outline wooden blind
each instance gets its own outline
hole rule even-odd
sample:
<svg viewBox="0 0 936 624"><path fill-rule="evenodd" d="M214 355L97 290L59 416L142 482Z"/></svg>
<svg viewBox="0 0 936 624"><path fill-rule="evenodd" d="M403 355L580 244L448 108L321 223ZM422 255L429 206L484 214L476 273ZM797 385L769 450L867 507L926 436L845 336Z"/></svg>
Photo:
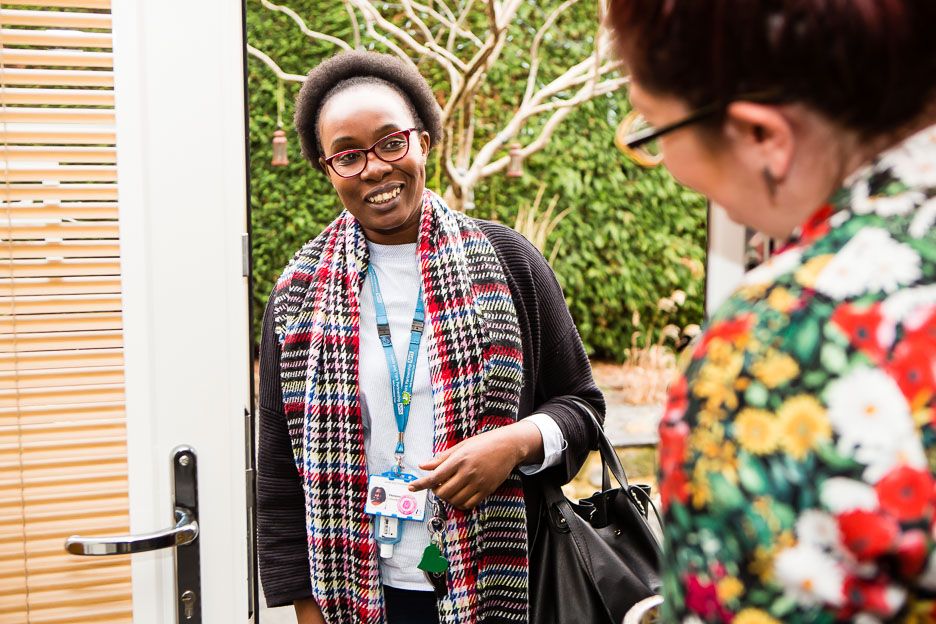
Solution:
<svg viewBox="0 0 936 624"><path fill-rule="evenodd" d="M65 554L62 543L69 534L122 534L128 532L127 454L124 410L121 301L110 0L32 0L26 4L0 3L0 158L2 169L0 246L0 620L3 624L132 622L129 558L81 558Z"/></svg>

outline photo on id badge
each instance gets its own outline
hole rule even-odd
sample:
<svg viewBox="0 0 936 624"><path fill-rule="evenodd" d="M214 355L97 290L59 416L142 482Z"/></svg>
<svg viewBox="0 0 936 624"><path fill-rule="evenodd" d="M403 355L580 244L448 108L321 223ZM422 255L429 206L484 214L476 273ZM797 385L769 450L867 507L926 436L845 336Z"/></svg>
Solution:
<svg viewBox="0 0 936 624"><path fill-rule="evenodd" d="M408 483L415 477L409 479L383 474L383 475L370 475L368 487L368 498L364 513L410 520L419 521L424 520L427 495L427 491L415 492L408 491Z"/></svg>

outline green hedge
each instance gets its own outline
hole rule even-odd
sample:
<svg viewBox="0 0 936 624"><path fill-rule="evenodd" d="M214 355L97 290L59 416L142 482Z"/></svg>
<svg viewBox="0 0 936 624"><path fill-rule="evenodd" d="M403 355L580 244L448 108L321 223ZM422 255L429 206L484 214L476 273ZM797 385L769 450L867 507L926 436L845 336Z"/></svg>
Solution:
<svg viewBox="0 0 936 624"><path fill-rule="evenodd" d="M706 203L702 197L678 185L664 169L645 170L627 161L613 145L613 132L627 105L623 92L587 102L566 118L544 150L527 159L524 178L512 179L500 174L487 178L476 188L474 216L513 224L519 205L532 203L541 182L547 185L543 204L556 193L560 198L557 210L572 209L552 234L564 241L554 266L588 352L595 357L622 360L630 343L634 310L644 319L653 318L657 300L680 288L687 293L687 302L672 320L681 325L701 322L703 287L702 278L692 275L687 265L704 263ZM300 85L286 83L286 128L289 139L289 167L271 167L271 139L276 126L276 77L261 61L249 58L249 86L255 328L259 327L262 311L274 281L293 253L339 213L341 206L326 177L300 158L298 139L291 127L292 101ZM511 47L507 47L476 108L480 136L487 136L510 111L511 102L517 102L522 91L530 20L537 20L554 2L526 4ZM255 0L248 0L248 41L274 58L285 71L301 74L335 51L333 46L305 38L287 17L266 10ZM586 49L594 28L591 3L562 21L544 54L543 80L556 68L547 59L561 57L570 47ZM351 31L346 13L321 0L292 1L288 4L317 29L347 39ZM421 64L434 87L440 75L435 65ZM519 141L528 142L537 130L534 126ZM427 179L434 180L433 162Z"/></svg>

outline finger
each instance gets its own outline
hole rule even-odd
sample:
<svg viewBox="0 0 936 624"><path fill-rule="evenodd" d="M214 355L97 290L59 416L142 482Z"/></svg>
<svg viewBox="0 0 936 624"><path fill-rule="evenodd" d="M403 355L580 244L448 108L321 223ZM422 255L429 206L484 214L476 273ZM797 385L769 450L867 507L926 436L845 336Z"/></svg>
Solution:
<svg viewBox="0 0 936 624"><path fill-rule="evenodd" d="M473 509L479 505L486 497L482 493L478 492L470 498L465 502L463 507L465 510L469 510Z"/></svg>
<svg viewBox="0 0 936 624"><path fill-rule="evenodd" d="M459 445L456 445L437 454L425 462L419 464L419 468L426 470L433 470L446 460Z"/></svg>
<svg viewBox="0 0 936 624"><path fill-rule="evenodd" d="M453 480L443 486L436 495L459 509L466 509L465 505L477 494L477 490L473 483L460 483Z"/></svg>
<svg viewBox="0 0 936 624"><path fill-rule="evenodd" d="M436 467L432 472L413 482L409 486L410 491L420 491L424 489L432 489L435 494L437 489L445 483L455 475L457 468L457 462L451 461L446 461L450 458L446 455L441 464ZM449 453L448 450L443 453Z"/></svg>

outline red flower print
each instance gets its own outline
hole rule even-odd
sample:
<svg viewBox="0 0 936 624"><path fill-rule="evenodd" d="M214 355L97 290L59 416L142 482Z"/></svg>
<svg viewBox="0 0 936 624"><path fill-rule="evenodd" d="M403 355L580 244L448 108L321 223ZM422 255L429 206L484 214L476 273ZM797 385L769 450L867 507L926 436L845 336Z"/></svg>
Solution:
<svg viewBox="0 0 936 624"><path fill-rule="evenodd" d="M688 389L686 377L681 374L676 381L670 386L668 393L666 406L663 418L664 422L673 423L680 420L683 416L688 406Z"/></svg>
<svg viewBox="0 0 936 624"><path fill-rule="evenodd" d="M669 509L670 504L674 499L684 505L688 501L689 495L688 481L684 471L680 469L667 474L662 474L660 486L661 505L665 511Z"/></svg>
<svg viewBox="0 0 936 624"><path fill-rule="evenodd" d="M689 576L686 586L686 607L700 616L703 620L710 621L716 617L723 622L730 622L734 617L732 613L724 608L718 600L715 583L702 583L696 576Z"/></svg>
<svg viewBox="0 0 936 624"><path fill-rule="evenodd" d="M801 227L801 231L800 238L801 242L808 242L816 239L824 235L830 231L831 227L829 223L829 219L835 211L834 207L829 204L823 204Z"/></svg>
<svg viewBox="0 0 936 624"><path fill-rule="evenodd" d="M903 605L902 594L888 593L888 585L884 580L868 581L862 580L855 577L848 577L845 582L844 593L848 602L848 606L857 611L867 611L883 617L889 617L895 614Z"/></svg>
<svg viewBox="0 0 936 624"><path fill-rule="evenodd" d="M915 578L921 571L926 561L927 555L927 538L925 532L918 529L905 532L898 538L897 553L900 569L900 573L906 578Z"/></svg>
<svg viewBox="0 0 936 624"><path fill-rule="evenodd" d="M933 490L933 478L929 472L904 465L900 465L892 470L886 475L874 486L878 496L882 510L903 522L920 519L931 505Z"/></svg>
<svg viewBox="0 0 936 624"><path fill-rule="evenodd" d="M844 332L853 346L864 354L875 364L879 364L883 361L890 344L881 344L879 331L884 320L880 302L876 302L870 307L863 309L850 303L843 304L834 311L830 320Z"/></svg>
<svg viewBox="0 0 936 624"><path fill-rule="evenodd" d="M904 320L905 328L905 340L912 343L932 349L936 347L936 306L931 306L929 310L925 308L914 311L910 318Z"/></svg>
<svg viewBox="0 0 936 624"><path fill-rule="evenodd" d="M886 371L897 383L912 409L914 411L928 404L936 391L936 380L933 373L933 359L936 354L932 352L932 347L912 343L905 339L898 344L894 351L892 359L885 366Z"/></svg>
<svg viewBox="0 0 936 624"><path fill-rule="evenodd" d="M899 527L895 519L877 512L871 512L863 510L853 510L842 514L837 517L844 544L859 560L871 560L894 549Z"/></svg>
<svg viewBox="0 0 936 624"><path fill-rule="evenodd" d="M698 346L693 353L693 357L697 359L705 356L712 340L719 338L731 342L737 341L740 338L747 335L751 328L754 322L754 315L747 314L736 318L717 322L708 328Z"/></svg>
<svg viewBox="0 0 936 624"><path fill-rule="evenodd" d="M661 471L665 474L680 469L687 455L687 441L689 434L689 425L683 421L672 425L664 424L659 427L660 443L660 463Z"/></svg>

